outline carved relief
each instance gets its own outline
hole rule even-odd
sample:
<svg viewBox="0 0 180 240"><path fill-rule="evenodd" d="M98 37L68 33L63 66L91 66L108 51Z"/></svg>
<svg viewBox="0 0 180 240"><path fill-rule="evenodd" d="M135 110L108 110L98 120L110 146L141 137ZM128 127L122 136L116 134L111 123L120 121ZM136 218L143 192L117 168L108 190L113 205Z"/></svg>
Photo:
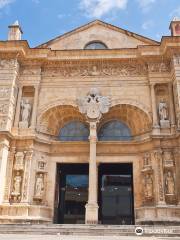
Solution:
<svg viewBox="0 0 180 240"><path fill-rule="evenodd" d="M151 168L151 154L149 153L145 153L144 157L143 158L143 167L144 169L149 168Z"/></svg>
<svg viewBox="0 0 180 240"><path fill-rule="evenodd" d="M41 74L41 68L33 68L32 65L30 69L30 67L22 69L21 72L23 75L34 75Z"/></svg>
<svg viewBox="0 0 180 240"><path fill-rule="evenodd" d="M172 152L170 151L164 151L163 154L163 159L164 167L173 167L174 165L174 157Z"/></svg>
<svg viewBox="0 0 180 240"><path fill-rule="evenodd" d="M34 194L34 199L36 199L43 200L44 190L44 174L40 173L36 175L35 187Z"/></svg>
<svg viewBox="0 0 180 240"><path fill-rule="evenodd" d="M7 122L7 118L5 117L1 117L0 120L0 130L6 130Z"/></svg>
<svg viewBox="0 0 180 240"><path fill-rule="evenodd" d="M170 62L158 62L156 63L149 63L148 68L150 72L157 72L161 73L166 72L170 72Z"/></svg>
<svg viewBox="0 0 180 240"><path fill-rule="evenodd" d="M172 171L169 170L165 175L165 194L168 195L175 195L175 184L174 177Z"/></svg>
<svg viewBox="0 0 180 240"><path fill-rule="evenodd" d="M35 177L34 195L33 199L37 202L42 204L44 202L45 194L45 180L47 172L46 171L47 162L45 156L40 153L39 153L36 155L37 159L37 167Z"/></svg>
<svg viewBox="0 0 180 240"><path fill-rule="evenodd" d="M10 95L11 90L12 89L3 87L1 88L0 89L0 98L8 98Z"/></svg>
<svg viewBox="0 0 180 240"><path fill-rule="evenodd" d="M159 195L158 197L161 202L165 201L164 200L164 191L162 179L163 178L162 173L163 175L162 162L162 151L157 151L154 153L155 161L157 161L157 165L158 169L157 168L158 175L158 179L159 191Z"/></svg>
<svg viewBox="0 0 180 240"><path fill-rule="evenodd" d="M7 103L0 103L0 114L7 114L9 109L9 104Z"/></svg>
<svg viewBox="0 0 180 240"><path fill-rule="evenodd" d="M103 113L107 113L111 104L110 101L111 100L107 97L104 97L100 95L99 90L95 88L92 88L86 97L82 98L79 98L78 101L79 109L81 113L86 114L89 119L100 119Z"/></svg>
<svg viewBox="0 0 180 240"><path fill-rule="evenodd" d="M144 192L145 196L144 194L146 200L152 200L153 198L153 194L154 196L153 191L153 179L152 174L149 173L145 175L144 178Z"/></svg>
<svg viewBox="0 0 180 240"><path fill-rule="evenodd" d="M94 63L92 63L94 62L82 65L82 63L77 64L71 63L72 64L67 64L65 63L56 68L52 68L48 67L44 69L43 74L47 76L51 76L68 77L98 77L119 76L127 76L138 75L143 76L147 74L147 69L146 65L130 62L125 63L121 62L116 63L112 64L111 62L105 63L98 63L100 62Z"/></svg>
<svg viewBox="0 0 180 240"><path fill-rule="evenodd" d="M1 59L0 62L0 68L7 68L18 67L18 61L15 59L9 59L11 60L7 59L9 60L5 59Z"/></svg>
<svg viewBox="0 0 180 240"><path fill-rule="evenodd" d="M24 153L22 152L17 152L15 155L15 159L14 170L19 170L17 171L22 170L24 169Z"/></svg>

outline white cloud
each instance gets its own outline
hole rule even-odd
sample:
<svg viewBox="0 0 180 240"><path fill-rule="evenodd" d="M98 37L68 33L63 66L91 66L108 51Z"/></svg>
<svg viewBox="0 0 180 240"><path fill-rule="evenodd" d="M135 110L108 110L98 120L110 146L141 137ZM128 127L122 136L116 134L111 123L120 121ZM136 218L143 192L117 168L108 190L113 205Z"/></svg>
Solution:
<svg viewBox="0 0 180 240"><path fill-rule="evenodd" d="M152 20L149 20L145 22L142 24L142 29L146 30L152 27L154 24Z"/></svg>
<svg viewBox="0 0 180 240"><path fill-rule="evenodd" d="M128 0L80 0L80 7L82 11L84 11L87 16L94 18L99 18L113 10L121 10L126 9L127 4Z"/></svg>
<svg viewBox="0 0 180 240"><path fill-rule="evenodd" d="M0 0L0 9L1 9L13 2L15 1L13 0Z"/></svg>
<svg viewBox="0 0 180 240"><path fill-rule="evenodd" d="M147 11L148 11L152 4L156 2L158 0L137 0L139 5L142 10L146 12Z"/></svg>

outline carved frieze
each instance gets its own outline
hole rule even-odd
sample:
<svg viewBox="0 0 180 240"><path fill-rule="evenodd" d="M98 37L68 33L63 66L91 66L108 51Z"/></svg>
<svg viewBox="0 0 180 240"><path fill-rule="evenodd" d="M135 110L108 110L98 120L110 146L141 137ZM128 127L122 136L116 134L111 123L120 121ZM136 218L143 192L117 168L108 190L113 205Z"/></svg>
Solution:
<svg viewBox="0 0 180 240"><path fill-rule="evenodd" d="M0 62L0 69L9 68L14 68L18 67L18 63L17 59L1 59Z"/></svg>
<svg viewBox="0 0 180 240"><path fill-rule="evenodd" d="M8 98L10 95L11 89L6 87L1 87L0 90L0 98Z"/></svg>
<svg viewBox="0 0 180 240"><path fill-rule="evenodd" d="M146 65L137 63L129 62L118 62L114 63L110 62L108 63L89 63L83 64L81 63L77 64L73 63L69 64L62 64L57 67L44 67L43 71L43 75L45 76L49 76L53 77L54 76L58 76L63 78L82 77L100 77L121 76L143 76L147 74L147 69Z"/></svg>
<svg viewBox="0 0 180 240"><path fill-rule="evenodd" d="M150 63L149 62L148 67L149 72L156 73L170 72L170 62L152 62L154 63Z"/></svg>
<svg viewBox="0 0 180 240"><path fill-rule="evenodd" d="M1 117L0 120L0 130L5 130L7 125L7 117Z"/></svg>
<svg viewBox="0 0 180 240"><path fill-rule="evenodd" d="M0 103L0 114L8 114L9 106L9 104L7 103Z"/></svg>
<svg viewBox="0 0 180 240"><path fill-rule="evenodd" d="M32 67L22 68L21 70L21 74L26 75L30 75L30 76L34 75L38 75L41 74L41 68L37 68L36 66L36 68L31 66Z"/></svg>

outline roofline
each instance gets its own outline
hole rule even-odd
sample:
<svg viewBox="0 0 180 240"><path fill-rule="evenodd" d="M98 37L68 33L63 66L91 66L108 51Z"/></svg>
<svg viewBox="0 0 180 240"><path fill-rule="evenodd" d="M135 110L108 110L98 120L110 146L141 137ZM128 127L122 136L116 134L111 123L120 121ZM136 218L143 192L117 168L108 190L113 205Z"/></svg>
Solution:
<svg viewBox="0 0 180 240"><path fill-rule="evenodd" d="M130 37L134 37L138 39L139 41L140 39L138 38L143 38L147 40L149 42L157 44L157 45L161 43L157 41L147 37L130 31L119 27L111 24L109 23L107 23L101 20L94 20L92 21L87 23L74 29L67 32L52 39L35 47L35 48L39 48L44 46L42 45L46 45L60 38L66 37L67 36L85 27L87 27L92 24L97 22L98 23L104 24L116 29L116 30L120 30L127 33L127 34L131 34L132 36Z"/></svg>

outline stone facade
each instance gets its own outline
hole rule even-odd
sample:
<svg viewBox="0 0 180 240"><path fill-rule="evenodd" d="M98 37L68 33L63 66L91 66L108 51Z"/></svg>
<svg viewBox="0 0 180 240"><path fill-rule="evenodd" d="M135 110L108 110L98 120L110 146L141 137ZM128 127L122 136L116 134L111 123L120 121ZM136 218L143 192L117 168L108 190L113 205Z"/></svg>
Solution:
<svg viewBox="0 0 180 240"><path fill-rule="evenodd" d="M180 88L180 35L176 31L180 22L177 18L171 24L172 36L162 38L160 43L102 22L95 21L35 48L30 48L27 42L20 39L22 32L18 23L10 26L9 40L0 42L0 184L0 223L25 222L53 222L57 163L89 163L89 195L86 207L86 223L98 223L97 186L97 179L98 163L133 163L133 178L135 223L180 223ZM97 141L97 131L101 126L112 119L117 119L127 124L133 134L130 141ZM65 124L74 120L81 121L89 126L90 132L89 141L74 142L70 141L66 142L58 140L59 131ZM93 104L82 106L78 100L85 98L92 88L98 90L98 98ZM104 42L109 49L93 50L83 50L86 44L93 41ZM96 94L92 93L93 99Z"/></svg>

